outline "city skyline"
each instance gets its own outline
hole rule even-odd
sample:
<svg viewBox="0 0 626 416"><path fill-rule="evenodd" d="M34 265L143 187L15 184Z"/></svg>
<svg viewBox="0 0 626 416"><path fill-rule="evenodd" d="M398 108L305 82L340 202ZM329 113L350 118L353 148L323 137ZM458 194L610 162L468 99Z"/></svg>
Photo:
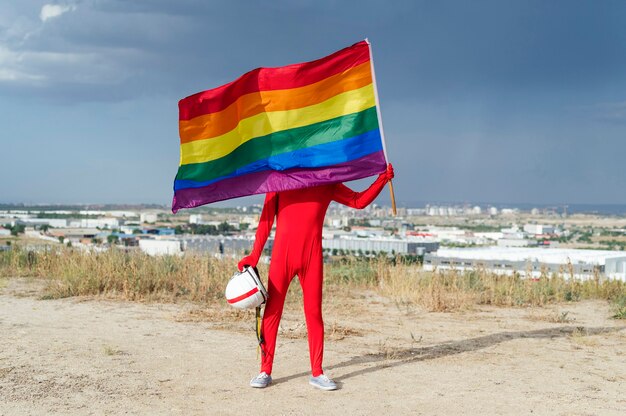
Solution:
<svg viewBox="0 0 626 416"><path fill-rule="evenodd" d="M251 2L150 1L124 2L115 0L49 1L8 1L0 6L0 121L3 125L0 203L170 203L179 154L177 101L184 96L228 82L258 66L278 66L315 59L367 37L372 41L389 158L396 170L394 185L399 204L420 201L492 201L503 204L626 204L626 168L621 159L626 150L626 27L626 4L619 2L471 2L396 2L391 6L376 2L276 2L260 7ZM261 196L228 201L215 206L259 204ZM373 179L366 179L350 186L361 190ZM384 190L378 202L389 204L389 192Z"/></svg>

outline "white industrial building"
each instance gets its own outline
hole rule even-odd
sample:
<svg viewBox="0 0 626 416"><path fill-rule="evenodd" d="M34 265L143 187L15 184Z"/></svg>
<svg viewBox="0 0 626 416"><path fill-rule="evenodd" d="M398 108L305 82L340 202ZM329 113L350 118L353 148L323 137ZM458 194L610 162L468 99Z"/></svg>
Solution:
<svg viewBox="0 0 626 416"><path fill-rule="evenodd" d="M541 235L554 234L555 232L555 227L551 225L533 224L527 224L525 225L524 226L524 231L529 234L534 235Z"/></svg>
<svg viewBox="0 0 626 416"><path fill-rule="evenodd" d="M428 227L424 233L431 235L434 240L462 244L478 244L476 245L490 244L494 241L496 241L502 237L503 233L476 233L455 227Z"/></svg>
<svg viewBox="0 0 626 416"><path fill-rule="evenodd" d="M154 223L156 222L158 218L158 214L156 213L141 213L140 216L140 222L143 223Z"/></svg>
<svg viewBox="0 0 626 416"><path fill-rule="evenodd" d="M111 229L120 227L120 220L113 218L87 218L85 219L73 219L68 221L68 227L77 228L109 228Z"/></svg>
<svg viewBox="0 0 626 416"><path fill-rule="evenodd" d="M18 223L31 226L38 226L47 225L54 228L65 228L69 225L67 219L48 219L40 218L42 219L36 218L23 218L14 222Z"/></svg>
<svg viewBox="0 0 626 416"><path fill-rule="evenodd" d="M100 230L96 228L67 228L63 229L55 229L49 230L49 234L53 237L57 238L62 237L69 240L73 240L88 239L95 238L100 232Z"/></svg>
<svg viewBox="0 0 626 416"><path fill-rule="evenodd" d="M185 235L178 238L183 244L183 249L188 252L237 255L240 255L252 249L254 242L254 237L238 236L223 236ZM269 237L264 248L271 250L273 243L273 238Z"/></svg>
<svg viewBox="0 0 626 416"><path fill-rule="evenodd" d="M31 218L31 214L28 213L24 211L0 211L0 222L4 223L8 223L8 219L12 220L16 219L20 219Z"/></svg>
<svg viewBox="0 0 626 416"><path fill-rule="evenodd" d="M118 218L136 218L140 216L136 212L132 211L128 211L114 210L115 211L110 211L105 214L107 215Z"/></svg>
<svg viewBox="0 0 626 416"><path fill-rule="evenodd" d="M203 218L202 214L191 214L189 217L189 223L192 224L203 224Z"/></svg>
<svg viewBox="0 0 626 416"><path fill-rule="evenodd" d="M613 279L626 280L626 251L586 250L559 248L524 248L502 247L485 247L483 248L441 248L436 253L426 254L424 260L424 270L444 269L473 270L480 268L503 274L510 274L517 272L522 275L530 274L534 277L540 276L543 270L549 273L561 273L567 278L571 273L576 278L587 279L599 274Z"/></svg>
<svg viewBox="0 0 626 416"><path fill-rule="evenodd" d="M502 238L497 240L497 245L501 247L526 247L537 246L538 244L536 240L525 239L521 238Z"/></svg>
<svg viewBox="0 0 626 416"><path fill-rule="evenodd" d="M126 225L121 225L119 229L121 233L129 234L133 234L136 230L141 230L141 227L138 225L124 224Z"/></svg>
<svg viewBox="0 0 626 416"><path fill-rule="evenodd" d="M254 236L220 236L198 235L183 235L179 236L166 238L143 238L139 240L139 248L144 252L151 255L181 255L186 252L203 254L207 253L212 255L219 254L239 256L246 252L251 250L254 243ZM269 237L264 248L271 250L273 243L273 238Z"/></svg>
<svg viewBox="0 0 626 416"><path fill-rule="evenodd" d="M140 239L139 242L139 248L144 252L150 255L182 255L183 252L182 247L183 246L182 241L178 240L150 239Z"/></svg>
<svg viewBox="0 0 626 416"><path fill-rule="evenodd" d="M427 210L423 208L407 208L406 213L409 216L418 216L425 215L427 212Z"/></svg>
<svg viewBox="0 0 626 416"><path fill-rule="evenodd" d="M133 211L115 210L108 211L96 210L80 210L77 216L109 216L119 218L137 218L138 216L137 212ZM76 214L76 211L46 211L50 213L69 214Z"/></svg>
<svg viewBox="0 0 626 416"><path fill-rule="evenodd" d="M348 251L357 251L374 253L378 253L382 251L388 253L422 255L437 250L439 243L434 241L413 241L406 239L378 238L340 237L336 238L323 238L322 245L324 249L334 249Z"/></svg>

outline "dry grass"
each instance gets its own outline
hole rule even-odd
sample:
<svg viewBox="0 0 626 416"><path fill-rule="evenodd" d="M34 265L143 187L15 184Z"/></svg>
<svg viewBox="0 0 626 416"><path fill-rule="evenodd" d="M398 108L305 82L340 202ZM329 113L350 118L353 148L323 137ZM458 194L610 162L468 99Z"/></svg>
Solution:
<svg viewBox="0 0 626 416"><path fill-rule="evenodd" d="M150 300L173 301L179 299L201 302L221 300L225 284L234 271L234 263L213 258L193 255L183 257L171 256L152 257L138 251L130 252L114 249L100 253L85 253L81 251L69 249L56 249L35 253L15 249L8 252L0 253L0 276L11 277L36 277L48 279L47 297L56 298L87 295L100 295L131 300Z"/></svg>
<svg viewBox="0 0 626 416"><path fill-rule="evenodd" d="M570 337L571 341L578 346L595 347L598 345L598 341L596 337L591 338L587 330L583 327L578 327L571 333Z"/></svg>
<svg viewBox="0 0 626 416"><path fill-rule="evenodd" d="M618 319L626 319L626 294L623 294L615 300L613 304L613 309L614 313L613 318Z"/></svg>
<svg viewBox="0 0 626 416"><path fill-rule="evenodd" d="M415 349L422 342L422 337L416 338L413 333L410 333L411 339L410 343L403 345L398 345L398 340L392 340L387 338L379 342L377 356L381 357L387 360L395 360L405 358L407 358L407 354L414 356L419 352Z"/></svg>
<svg viewBox="0 0 626 416"><path fill-rule="evenodd" d="M541 278L533 280L523 278L519 275L503 276L484 270L462 272L454 270L425 271L419 266L386 259L377 259L370 261L351 259L327 268L327 283L352 287L363 287L374 289L380 293L393 299L400 304L419 305L430 311L447 311L471 308L473 305L484 304L503 306L541 306L552 303L592 298L610 299L624 292L626 286L621 282L595 280L586 282L566 279L567 272L557 275L544 274Z"/></svg>
<svg viewBox="0 0 626 416"><path fill-rule="evenodd" d="M325 323L325 338L329 340L338 341L347 338L358 337L364 335L363 331L353 328L341 325L334 321L329 323ZM279 327L279 333L281 338L292 339L307 339L307 330L304 322L293 323L289 324L282 322Z"/></svg>
<svg viewBox="0 0 626 416"><path fill-rule="evenodd" d="M540 321L554 323L571 323L576 320L570 316L568 311L562 311L564 312L556 311L552 311L548 313L541 313L533 312L527 316L527 319L534 321Z"/></svg>
<svg viewBox="0 0 626 416"><path fill-rule="evenodd" d="M253 320L255 315L254 310L244 310L232 308L222 308L208 307L204 306L186 311L176 316L174 321L181 322L207 322L212 323L235 322L249 322Z"/></svg>
<svg viewBox="0 0 626 416"><path fill-rule="evenodd" d="M326 265L326 306L340 308L351 303L343 301L356 292L370 290L393 300L399 305L418 306L430 311L451 311L467 309L477 305L518 306L542 306L555 303L588 299L600 299L613 300L626 299L626 286L624 282L599 278L585 281L567 279L567 267L562 273L551 275L545 273L538 279L525 279L518 275L502 276L483 270L463 272L453 270L426 272L418 265L404 263L398 259L363 259L347 258ZM46 298L92 295L119 298L130 300L189 301L219 307L225 306L222 291L236 266L233 260L220 260L212 257L195 255L152 257L137 251L129 252L114 249L101 253L87 253L66 248L32 253L17 248L0 254L0 277L35 277L47 279ZM289 302L301 302L301 291L298 284L290 286ZM189 316L185 319L206 319L207 316ZM261 267L261 276L267 276L267 267ZM619 308L616 317L625 315ZM208 314L221 315L212 309Z"/></svg>
<svg viewBox="0 0 626 416"><path fill-rule="evenodd" d="M126 354L122 351L112 346L108 345L103 345L103 353L108 356L124 355Z"/></svg>
<svg viewBox="0 0 626 416"><path fill-rule="evenodd" d="M332 340L341 340L350 337L363 336L363 332L357 329L348 327L341 325L336 322L332 322L331 324L326 327L326 332L325 336L327 336Z"/></svg>

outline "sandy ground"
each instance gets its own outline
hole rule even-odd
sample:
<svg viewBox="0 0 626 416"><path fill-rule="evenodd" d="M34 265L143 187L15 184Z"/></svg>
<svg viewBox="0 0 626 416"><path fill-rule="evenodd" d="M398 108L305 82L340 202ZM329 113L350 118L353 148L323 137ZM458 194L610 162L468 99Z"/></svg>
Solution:
<svg viewBox="0 0 626 416"><path fill-rule="evenodd" d="M350 300L325 310L328 336L325 357L325 371L341 385L337 392L321 392L308 385L308 355L300 308L293 304L286 311L273 374L276 383L261 391L248 387L248 381L258 370L252 322L228 311L200 309L195 305L149 304L86 299L39 300L36 283L11 278L0 291L0 415L100 415L134 414L141 415L300 414L495 415L626 415L626 322L613 320L605 302L585 302L540 309L481 308L470 312L440 314L408 309L371 294L354 294Z"/></svg>

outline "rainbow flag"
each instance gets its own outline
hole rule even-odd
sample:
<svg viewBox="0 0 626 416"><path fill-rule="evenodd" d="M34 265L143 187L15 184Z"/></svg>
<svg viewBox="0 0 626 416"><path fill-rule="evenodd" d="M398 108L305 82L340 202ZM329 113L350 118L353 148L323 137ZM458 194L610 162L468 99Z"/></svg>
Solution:
<svg viewBox="0 0 626 416"><path fill-rule="evenodd" d="M180 164L174 184L173 212L231 198L275 191L281 191L354 180L381 173L386 169L386 163L370 44L365 40L318 60L275 68L258 68L223 86L192 95L179 101Z"/></svg>

